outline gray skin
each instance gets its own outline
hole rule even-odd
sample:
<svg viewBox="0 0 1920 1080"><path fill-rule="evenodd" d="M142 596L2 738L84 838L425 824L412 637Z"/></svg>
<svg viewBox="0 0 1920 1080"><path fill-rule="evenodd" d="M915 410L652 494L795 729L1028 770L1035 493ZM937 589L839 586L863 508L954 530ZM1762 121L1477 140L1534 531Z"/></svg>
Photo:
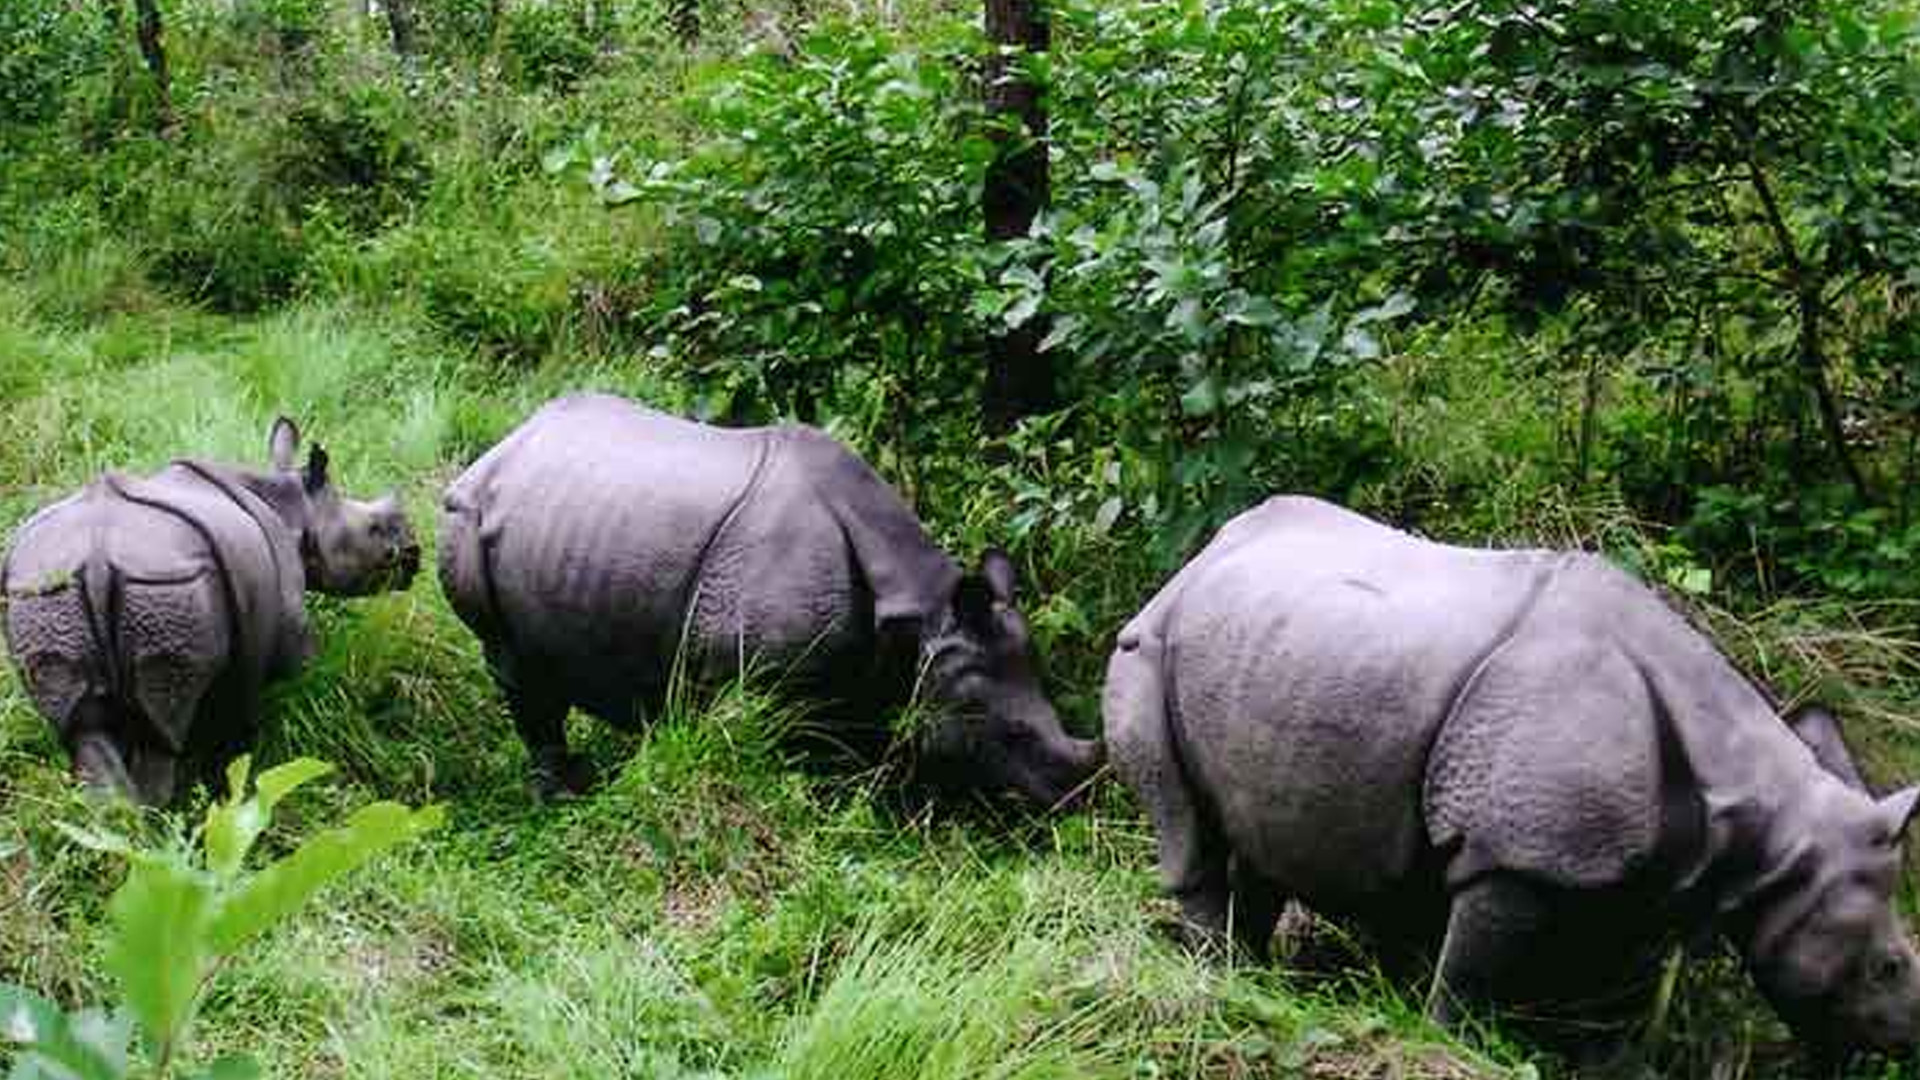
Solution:
<svg viewBox="0 0 1920 1080"><path fill-rule="evenodd" d="M295 466L300 432L282 417L269 433L270 470L184 459L147 478L105 473L79 493L39 511L19 529L0 569L8 648L34 703L58 733L81 780L153 806L171 801L184 760L215 765L252 744L258 732L262 687L297 670L312 649L302 594L307 589L348 597L407 587L419 566L421 552L395 496L362 503L341 496L329 482L327 454L316 445L303 469Z"/></svg>
<svg viewBox="0 0 1920 1080"><path fill-rule="evenodd" d="M1118 774L1146 805L1158 834L1161 875L1191 927L1262 953L1287 898L1367 930L1391 952L1438 957L1429 1013L1448 1024L1473 1007L1547 1018L1628 1016L1643 1003L1658 963L1677 936L1717 930L1731 942L1778 1013L1823 1053L1912 1047L1920 1030L1920 964L1890 901L1916 788L1876 800L1863 785L1830 714L1814 706L1782 718L1763 693L1649 589L1594 555L1528 550L1468 550L1422 541L1316 499L1280 496L1235 518L1126 626L1110 659L1104 705L1107 744Z"/></svg>
<svg viewBox="0 0 1920 1080"><path fill-rule="evenodd" d="M477 634L531 758L534 784L543 797L583 789L589 781L584 761L568 752L562 721L575 704L616 726L635 727L657 711L677 670L695 682L713 682L748 669L778 676L786 687L842 706L823 720L831 739L872 753L890 738L883 717L910 699L926 705L910 745L917 775L937 787L1013 792L1050 807L1075 794L1099 766L1098 744L1067 736L1040 685L1027 626L1014 607L1014 570L1003 554L989 553L978 575L966 575L928 539L911 510L864 462L822 432L798 425L728 430L664 415L616 397L588 394L552 401L471 466L446 492L439 547L441 583L455 610Z"/></svg>

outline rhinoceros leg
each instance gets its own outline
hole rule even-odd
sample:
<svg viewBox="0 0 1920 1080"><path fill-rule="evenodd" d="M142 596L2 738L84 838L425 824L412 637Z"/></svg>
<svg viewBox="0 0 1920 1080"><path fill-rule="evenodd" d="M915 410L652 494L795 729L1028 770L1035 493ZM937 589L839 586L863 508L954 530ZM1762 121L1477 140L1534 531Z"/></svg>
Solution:
<svg viewBox="0 0 1920 1080"><path fill-rule="evenodd" d="M1525 1000L1525 991L1538 977L1537 964L1539 949L1553 928L1549 898L1540 887L1511 874L1493 873L1479 879L1453 895L1440 959L1426 1005L1428 1016L1442 1026L1457 1028L1475 1009Z"/></svg>
<svg viewBox="0 0 1920 1080"><path fill-rule="evenodd" d="M1230 903L1227 922L1232 935L1256 960L1264 962L1286 901L1285 896L1278 884L1263 876L1243 858L1236 856L1231 860L1229 875Z"/></svg>
<svg viewBox="0 0 1920 1080"><path fill-rule="evenodd" d="M591 768L585 758L569 753L565 731L565 720L571 705L565 695L529 670L532 665L489 642L485 649L488 665L505 698L517 732L529 754L533 786L538 797L546 800L585 792L592 784Z"/></svg>
<svg viewBox="0 0 1920 1080"><path fill-rule="evenodd" d="M1136 639L1124 639L1110 659L1103 697L1103 722L1110 756L1119 775L1146 808L1157 836L1162 884L1181 905L1184 935L1199 944L1232 937L1263 957L1283 902L1279 889L1246 869L1232 869L1226 839L1205 809L1184 772L1168 719L1159 647Z"/></svg>
<svg viewBox="0 0 1920 1080"><path fill-rule="evenodd" d="M63 734L75 777L90 789L117 794L131 800L138 800L137 790L114 732L125 730L114 707L105 699L94 697L77 703Z"/></svg>

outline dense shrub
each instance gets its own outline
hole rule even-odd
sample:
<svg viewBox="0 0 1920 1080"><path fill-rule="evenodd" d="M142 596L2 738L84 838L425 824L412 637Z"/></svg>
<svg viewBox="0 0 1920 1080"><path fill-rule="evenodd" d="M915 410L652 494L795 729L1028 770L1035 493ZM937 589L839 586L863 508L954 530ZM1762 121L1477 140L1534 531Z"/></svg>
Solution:
<svg viewBox="0 0 1920 1080"><path fill-rule="evenodd" d="M0 141L24 133L24 129L57 116L66 97L82 76L105 65L114 47L106 21L94 7L70 4L60 0L10 0L0 6Z"/></svg>
<svg viewBox="0 0 1920 1080"><path fill-rule="evenodd" d="M706 138L684 159L627 165L617 151L589 135L549 159L551 170L577 169L613 204L644 198L659 210L671 234L657 274L661 287L647 315L661 334L696 357L717 412L743 418L785 410L816 417L847 365L862 366L908 393L899 404L931 413L947 402L969 399L976 370L968 296L984 280L975 200L990 147L976 124L974 97L959 75L960 44L924 51L903 49L885 33L844 26L812 37L794 60L760 56L694 104Z"/></svg>

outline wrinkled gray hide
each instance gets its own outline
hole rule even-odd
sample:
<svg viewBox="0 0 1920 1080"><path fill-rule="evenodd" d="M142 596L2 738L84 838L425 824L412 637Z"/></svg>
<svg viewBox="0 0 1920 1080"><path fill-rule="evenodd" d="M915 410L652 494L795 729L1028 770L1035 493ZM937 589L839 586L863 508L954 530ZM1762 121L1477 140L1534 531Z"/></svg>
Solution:
<svg viewBox="0 0 1920 1080"><path fill-rule="evenodd" d="M1449 1020L1462 1005L1588 1017L1630 1009L1652 984L1652 968L1674 935L1710 925L1728 936L1775 1007L1803 1036L1827 1048L1911 1046L1920 1014L1915 954L1889 902L1915 790L1877 801L1864 790L1829 713L1808 709L1794 715L1804 743L1744 676L1646 587L1594 555L1470 550L1424 542L1315 499L1277 498L1236 518L1125 627L1110 662L1104 703L1107 742L1117 770L1148 808L1158 834L1162 876L1193 926L1262 949L1285 898L1358 923L1386 944L1439 958L1431 1010Z"/></svg>
<svg viewBox="0 0 1920 1080"><path fill-rule="evenodd" d="M316 447L304 471L294 467L298 430L283 418L271 433L272 471L184 459L145 479L108 472L77 494L41 510L19 529L0 568L7 646L33 700L58 733L82 779L154 805L170 800L182 757L220 759L251 744L257 731L260 694L266 682L295 672L311 649L303 598L307 586L352 596L383 587L404 587L418 567L419 552L396 501L361 504L342 499L327 482L325 453Z"/></svg>
<svg viewBox="0 0 1920 1080"><path fill-rule="evenodd" d="M1095 747L1066 736L1038 684L1025 625L1013 608L1013 570L1003 556L990 556L979 577L967 577L927 538L910 509L864 463L825 434L799 425L734 431L681 420L605 395L579 395L552 401L471 466L447 491L440 543L441 583L455 609L480 638L533 762L535 782L544 795L585 785L584 763L567 753L562 721L574 704L622 727L638 724L661 703L677 662L694 680L729 677L744 669L780 676L791 687L841 702L868 722L913 693L917 659L923 697L939 707L916 744L923 774L938 782L1016 791L1048 805L1075 789L1095 767Z"/></svg>

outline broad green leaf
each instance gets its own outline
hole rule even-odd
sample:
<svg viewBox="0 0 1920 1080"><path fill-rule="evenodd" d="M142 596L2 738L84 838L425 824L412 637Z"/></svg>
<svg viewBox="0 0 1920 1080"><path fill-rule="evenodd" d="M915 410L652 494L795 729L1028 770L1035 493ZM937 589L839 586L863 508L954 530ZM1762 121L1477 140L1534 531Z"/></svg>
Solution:
<svg viewBox="0 0 1920 1080"><path fill-rule="evenodd" d="M1396 292L1381 304L1361 310L1351 320L1351 325L1364 325L1372 322L1394 320L1415 310L1416 302L1411 296L1403 292Z"/></svg>
<svg viewBox="0 0 1920 1080"><path fill-rule="evenodd" d="M1043 299L1043 294L1036 292L1029 292L1019 296L1017 300L1003 313L1002 317L1005 324L1009 329L1017 329L1032 319L1037 312Z"/></svg>
<svg viewBox="0 0 1920 1080"><path fill-rule="evenodd" d="M1212 415L1218 408L1220 401L1220 393L1217 381L1210 375L1196 382L1180 399L1183 412L1191 417L1204 417Z"/></svg>
<svg viewBox="0 0 1920 1080"><path fill-rule="evenodd" d="M226 880L238 873L248 852L271 821L273 811L284 798L299 787L332 771L332 766L311 758L297 759L260 773L255 783L257 794L252 798L244 798L248 769L248 758L244 755L234 760L228 770L230 793L228 800L211 808L207 815L204 833L209 869Z"/></svg>
<svg viewBox="0 0 1920 1080"><path fill-rule="evenodd" d="M281 801L299 787L313 780L332 773L335 769L332 765L316 759L303 757L280 765L260 773L255 782L258 796L269 815Z"/></svg>
<svg viewBox="0 0 1920 1080"><path fill-rule="evenodd" d="M170 854L136 853L127 878L108 904L113 933L105 958L105 967L119 981L124 999L148 1040L155 1043L175 1037L188 1016L208 962L207 933L213 910L213 880Z"/></svg>
<svg viewBox="0 0 1920 1080"><path fill-rule="evenodd" d="M125 1074L132 1026L124 1016L110 1017L95 1008L68 1015L48 1001L16 987L0 984L0 1047L18 1047L11 1077L53 1080L117 1080Z"/></svg>
<svg viewBox="0 0 1920 1080"><path fill-rule="evenodd" d="M209 931L214 952L224 956L258 933L288 917L327 884L347 874L380 853L438 826L444 817L441 807L432 806L416 811L392 802L377 802L355 812L345 824L310 838L291 854L247 878L223 903Z"/></svg>
<svg viewBox="0 0 1920 1080"><path fill-rule="evenodd" d="M565 144L550 149L542 156L541 163L543 172L550 176L559 174L567 170L576 160L575 144Z"/></svg>

